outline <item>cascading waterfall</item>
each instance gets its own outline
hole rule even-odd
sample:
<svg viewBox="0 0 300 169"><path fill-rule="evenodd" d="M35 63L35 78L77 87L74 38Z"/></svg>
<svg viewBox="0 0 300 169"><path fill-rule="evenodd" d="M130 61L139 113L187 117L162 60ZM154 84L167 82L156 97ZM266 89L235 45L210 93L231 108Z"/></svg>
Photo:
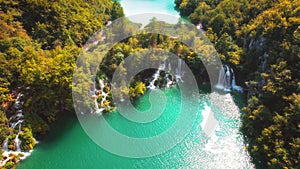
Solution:
<svg viewBox="0 0 300 169"><path fill-rule="evenodd" d="M15 114L17 115L11 117L10 120L15 120L16 118L17 122L14 122L10 123L11 127L11 128L16 129L14 128L18 126L19 128L18 127L18 132L14 140L15 151L17 152L21 152L21 146L20 148L21 142L20 138L19 140L19 135L21 131L22 124L24 120L23 119L24 115L23 117L22 110L23 102L21 102L21 99L23 96L24 95L19 93L17 97L16 102L14 104L15 109L17 110L18 114Z"/></svg>
<svg viewBox="0 0 300 169"><path fill-rule="evenodd" d="M18 132L14 140L15 151L17 152L21 152L22 151L20 146L21 144L21 140L19 139L19 135L21 131L21 127L23 122L23 120L19 120L15 123L11 123L11 128L15 129L16 126L18 126Z"/></svg>
<svg viewBox="0 0 300 169"><path fill-rule="evenodd" d="M160 75L160 72L165 70L166 66L166 58L163 63L163 64L160 65L158 69L152 77L153 77L153 80L151 81L147 87L148 88L152 90L156 89L157 87L155 85L156 79L157 81Z"/></svg>
<svg viewBox="0 0 300 169"><path fill-rule="evenodd" d="M232 89L239 92L243 92L243 88L240 86L236 85L235 75L233 69L231 69L232 73Z"/></svg>
<svg viewBox="0 0 300 169"><path fill-rule="evenodd" d="M167 80L166 87L168 88L172 87L172 85L174 84L174 80L173 82L172 77L170 80L169 75L167 72L165 75L166 82ZM172 68L171 66L171 62L169 60L168 65L168 72L171 72ZM163 66L165 69L167 64L166 63L167 59L165 58L164 62L164 66ZM165 70L164 68L163 70Z"/></svg>
<svg viewBox="0 0 300 169"><path fill-rule="evenodd" d="M98 113L99 108L97 100L98 96L96 95L98 92L98 91L96 87L96 83L94 80L93 84L93 88L90 92L91 96L94 100L94 109L96 110L91 110L91 113L95 112Z"/></svg>
<svg viewBox="0 0 300 169"><path fill-rule="evenodd" d="M5 151L9 151L8 148L8 138L6 138L3 143L3 145L2 149Z"/></svg>
<svg viewBox="0 0 300 169"><path fill-rule="evenodd" d="M148 84L150 85L146 87L150 89L152 90L156 89L155 83L156 79L157 81L160 75L161 69L162 66L160 66L158 70L157 70L153 76L153 80Z"/></svg>
<svg viewBox="0 0 300 169"><path fill-rule="evenodd" d="M227 65L225 65L225 69L224 71L224 67L221 67L219 72L218 83L214 86L218 89L223 90L226 92L231 92L231 90L237 91L239 92L243 92L243 88L240 86L236 85L236 80L234 72L232 68L231 68Z"/></svg>
<svg viewBox="0 0 300 169"><path fill-rule="evenodd" d="M22 120L17 120L19 121L10 123L10 127L14 129L14 128L19 125L24 121Z"/></svg>
<svg viewBox="0 0 300 169"><path fill-rule="evenodd" d="M152 77L153 78L152 80L147 87L149 89L153 90L158 88L155 84L155 83L158 79L160 76L161 71L165 71L167 66L168 72L171 72L172 69L171 62L166 63L167 61L167 59L165 59L163 63L163 64L160 65L158 69ZM179 57L177 64L178 63L175 74L175 78L176 82L183 82L182 78L184 74L184 72L182 70L182 61ZM167 72L164 78L166 79L166 87L169 88L173 86L175 82L172 78L170 80L169 75Z"/></svg>
<svg viewBox="0 0 300 169"><path fill-rule="evenodd" d="M269 54L265 52L262 57L262 61L263 60L261 64L261 67L262 71L265 71L267 66L267 60L269 56Z"/></svg>
<svg viewBox="0 0 300 169"><path fill-rule="evenodd" d="M22 125L20 122L18 132L14 141L14 144L17 152L21 152L21 146L20 148L21 142L20 138L19 140L19 135L21 131L21 127Z"/></svg>
<svg viewBox="0 0 300 169"><path fill-rule="evenodd" d="M225 82L225 87L224 91L229 92L231 92L231 73L228 65L225 65L226 69L225 77L226 81L225 80L226 84Z"/></svg>
<svg viewBox="0 0 300 169"><path fill-rule="evenodd" d="M96 83L94 80L93 86L93 90L91 90L91 96L94 100L94 109L91 113L101 114L103 111L104 109L105 111L104 103L106 100L108 93L107 94L104 90L105 86L104 80L100 79L99 80L99 89L100 87L99 91L96 87ZM99 108L99 106L98 99L101 95L100 106ZM106 107L109 108L109 105Z"/></svg>
<svg viewBox="0 0 300 169"><path fill-rule="evenodd" d="M5 139L2 145L2 150L4 151L2 154L4 160L2 161L0 161L0 166L3 166L14 157L11 156L11 154L17 155L22 154L22 156L20 156L21 161L31 154L32 150L31 150L28 152L22 151L21 144L22 142L19 137L21 132L22 132L22 124L24 120L24 116L22 111L23 109L23 103L21 100L23 96L23 94L19 93L16 100L14 104L14 107L17 113L17 114L9 118L10 123L9 123L11 128L14 129L18 126L18 133L17 133L15 138L13 141L14 149L12 150L8 147L9 141L8 137Z"/></svg>
<svg viewBox="0 0 300 169"><path fill-rule="evenodd" d="M101 101L100 102L100 103L102 107L103 108L101 108L103 112L104 108L103 106L104 104L104 100L105 102L108 94L109 93L104 92L104 89L105 85L103 81L104 80L99 79L99 84L102 97Z"/></svg>
<svg viewBox="0 0 300 169"><path fill-rule="evenodd" d="M176 76L176 81L179 82L179 81L183 82L182 78L184 74L184 72L182 70L182 59L178 58L178 65L176 69L176 73L175 78Z"/></svg>
<svg viewBox="0 0 300 169"><path fill-rule="evenodd" d="M225 68L221 67L219 73L218 82L216 86L214 86L218 89L224 89L225 76L224 69Z"/></svg>
<svg viewBox="0 0 300 169"><path fill-rule="evenodd" d="M172 87L172 86L174 83L169 77L167 73L165 79L166 77L167 81L166 87L168 88Z"/></svg>
<svg viewBox="0 0 300 169"><path fill-rule="evenodd" d="M155 84L155 83L158 79L161 71L166 71L166 67L170 73L172 70L171 61L170 63L169 61L167 65L167 59L165 58L164 62L159 67L155 73L153 74L152 79L147 87L149 89L153 90L158 88ZM180 58L178 61L178 67L176 69L176 73L175 75L177 83L180 80L182 83L183 81L182 79L183 73L181 69L182 65L182 61ZM174 84L174 82L172 78L170 80L168 72L167 74L166 72L164 79L165 77L166 81L167 82L165 86L168 88L172 87ZM168 68L167 66L168 64Z"/></svg>
<svg viewBox="0 0 300 169"><path fill-rule="evenodd" d="M173 80L169 78L168 74L166 72L167 85L166 84L167 88L173 87L171 86L174 84ZM171 66L171 62L169 62L168 65L168 70L170 73L172 69Z"/></svg>

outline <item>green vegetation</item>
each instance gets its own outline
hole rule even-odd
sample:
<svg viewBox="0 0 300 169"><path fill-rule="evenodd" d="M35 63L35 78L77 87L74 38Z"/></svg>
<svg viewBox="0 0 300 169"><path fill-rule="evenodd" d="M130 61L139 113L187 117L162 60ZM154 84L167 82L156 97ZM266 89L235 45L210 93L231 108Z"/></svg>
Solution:
<svg viewBox="0 0 300 169"><path fill-rule="evenodd" d="M295 0L266 1L232 0L174 0L181 14L186 16L195 24L201 23L209 39L215 46L223 63L228 64L237 72L239 83L246 82L245 85L248 102L244 109L242 130L249 145L247 147L255 163L270 168L298 168L300 156L300 93L299 71L300 65L300 2ZM75 93L85 87L88 91L92 85L89 75L92 70L77 69L76 79L86 82L83 86L71 86L72 80L72 75L76 60L83 45L92 34L108 22L124 15L120 4L109 0L47 1L26 0L22 1L1 1L0 22L0 144L8 137L9 148L14 149L13 140L16 136L17 131L9 126L9 118L15 114L13 103L20 92L24 94L23 112L25 121L19 137L22 141L22 149L26 151L31 150L35 144L34 139L47 132L51 123L56 120L61 113L74 112L71 87ZM140 63L140 57L152 48L161 52L165 51L174 53L185 61L195 74L202 76L200 82L208 82L208 77L203 64L203 59L209 63L214 62L209 59L197 55L194 51L179 41L160 34L149 34L144 32L138 35L128 38L113 46L103 59L100 71L97 72L96 85L99 85L98 79L104 79L109 83L118 65L127 57L134 54L136 63ZM130 93L131 100L144 94L149 79L155 72L154 68L142 71L131 81L130 89L121 89L120 96ZM203 40L197 39L197 32L192 31L184 35L178 34L186 42L192 42L204 55L209 52L203 45ZM104 91L107 95L107 100L102 103L108 107L104 112L113 110L112 98L109 84L105 84ZM107 35L117 38L120 33L128 33L139 25L131 24L125 26L118 30L126 30L122 32L112 32ZM171 25L156 21L154 17L147 28L161 29L163 27L167 28ZM98 49L104 46L92 46L88 49L104 56ZM14 158L6 164L7 168L11 168L19 157ZM89 96L82 96L89 107L93 106ZM179 30L187 29L180 22L173 27ZM126 76L127 70L120 65L122 75ZM161 78L157 82L159 86L163 86L165 80ZM99 103L103 96L100 92L96 99ZM154 53L150 56L156 61L160 60ZM99 62L88 60L82 62L95 63ZM161 77L165 77L165 72L161 71ZM88 56L89 52L83 51ZM171 68L175 69L176 63Z"/></svg>
<svg viewBox="0 0 300 169"><path fill-rule="evenodd" d="M203 76L202 75L201 82L208 81L208 76L206 73L204 66L198 66L203 64L202 63L203 56L197 56L196 53L177 39L172 39L168 36L160 34L141 32L140 34L127 38L116 44L112 44L112 48L107 53L103 53L103 48L104 48L124 34L132 34L132 30L139 30L139 24L130 23L128 20L124 19L118 23L113 23L113 30L123 30L121 31L112 32L104 30L94 37L99 41L101 41L98 45L94 45L93 41L87 45L89 49L88 51L82 53L84 59L80 61L84 66L78 67L75 75L78 80L78 85L73 86L74 93L79 96L78 105L81 101L85 102L84 105L88 105L87 108L93 106L94 102L86 96L82 96L80 93L82 87L86 86L86 90L89 90L89 86L94 85L89 83L92 71L90 64L99 63L99 58L103 58L101 61L100 70L97 74L97 78L103 79L110 84L117 67L119 72L124 79L117 84L111 84L114 86L121 84L125 84L127 79L130 79L128 72L135 72L127 68L132 67L133 70L139 65L148 64L142 61L144 55L149 55L152 59L150 62L157 65L161 64L164 58L164 53L175 53L187 63L198 76L201 71ZM132 79L130 88L118 88L117 97L121 100L123 96L129 94L131 99L137 98L144 93L149 82L156 70L154 69L148 69L139 73ZM192 44L192 42L200 44L205 42L194 36L200 36L194 31L190 31L190 33L182 35L179 33L189 28L183 24L179 23L175 25L170 25L163 22L160 22L153 18L150 23L145 29L161 29L161 31L168 30L178 31L178 35L187 42ZM159 78L154 85L163 87L167 84L167 80L164 78ZM133 66L126 66L122 65L127 63L125 59L129 56L133 56L130 62L136 64ZM202 50L203 53L209 53L205 47L205 46L198 45L199 49L195 50ZM176 60L172 61L172 70L175 70L178 64ZM160 77L166 77L165 71L161 71ZM109 91L107 100L111 101L111 95ZM106 36L105 40L101 40L102 36ZM98 57L90 57L90 55L96 56ZM111 106L113 106L113 102L110 102ZM141 67L149 66L150 65L145 65ZM208 60L211 58L204 58ZM86 81L87 84L83 85Z"/></svg>
<svg viewBox="0 0 300 169"><path fill-rule="evenodd" d="M176 5L182 15L186 15L195 24L202 23L207 35L215 45L224 63L229 64L239 70L239 79L247 83L248 104L244 109L242 130L249 145L247 148L257 166L262 166L270 168L296 168L299 166L300 152L300 95L300 84L299 80L300 76L300 35L300 2L295 0L265 0L261 1L255 0L222 0L176 0Z"/></svg>
<svg viewBox="0 0 300 169"><path fill-rule="evenodd" d="M134 87L131 87L129 92L132 97L134 98L139 97L139 96L144 94L146 90L146 87L144 83L142 82L137 82Z"/></svg>
<svg viewBox="0 0 300 169"><path fill-rule="evenodd" d="M25 121L22 126L22 131L19 137L22 142L21 148L25 151L31 150L35 144L33 136L38 137L49 130L49 124L54 121L60 113L73 112L73 107L71 93L71 86L73 69L75 65L76 58L81 50L81 46L85 43L89 36L99 29L109 21L123 15L122 8L113 9L113 6L120 6L117 2L112 2L109 0L95 0L63 1L65 0L54 1L42 0L44 1L26 0L23 1L16 0L12 1L1 1L0 4L0 97L0 144L9 136L9 148L13 146L12 139L14 139L17 131L13 131L8 122L8 118L16 114L13 104L18 93L24 94L24 99L23 112ZM10 169L17 160L7 162L6 167Z"/></svg>

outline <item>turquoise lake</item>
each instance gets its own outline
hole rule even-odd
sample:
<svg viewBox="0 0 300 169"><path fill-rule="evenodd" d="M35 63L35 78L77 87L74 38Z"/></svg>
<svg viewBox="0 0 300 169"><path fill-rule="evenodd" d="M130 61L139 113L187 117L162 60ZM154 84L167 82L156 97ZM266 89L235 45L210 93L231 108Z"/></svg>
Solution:
<svg viewBox="0 0 300 169"><path fill-rule="evenodd" d="M233 98L230 94L222 95L215 93L210 94L201 94L198 114L194 124L189 124L193 126L191 131L184 140L168 151L157 156L146 158L129 158L117 156L106 151L95 144L85 133L81 127L76 117L68 117L68 119L60 119L44 140L36 146L31 156L21 162L18 168L23 169L38 169L42 168L47 169L86 168L101 168L105 169L110 168L177 168L253 168L249 157L244 149L243 139L238 130L240 123L239 117L240 113L238 108L234 103ZM138 127L136 124L125 119L116 111L103 116L112 127L122 133L132 137L147 137L155 135L170 127L175 120L178 114L177 110L180 102L185 102L190 99L182 99L178 88L175 87L163 90L167 100L166 108L160 117L155 121L144 127ZM215 116L219 123L217 129L210 139L206 140L206 138L201 137L202 133L201 123L203 123L204 114L213 111ZM146 111L149 107L149 91L144 96L139 99L135 104L138 109ZM224 110L220 110L211 103L210 97L224 100L228 105L224 106ZM97 124L90 123L97 128Z"/></svg>
<svg viewBox="0 0 300 169"><path fill-rule="evenodd" d="M194 124L188 124L192 126L192 131L187 131L187 136L178 144L164 153L152 157L142 158L129 158L116 155L109 152L103 149L93 142L84 131L75 115L62 118L54 125L49 133L34 149L31 155L18 165L17 169L115 169L146 168L155 169L178 168L211 168L215 169L226 168L243 169L254 168L249 156L245 149L243 138L239 131L241 123L240 118L241 113L238 105L243 102L240 96L231 94L205 93L201 90L205 88L200 88L199 104L197 108L197 114ZM179 107L182 103L189 105L189 98L182 98L180 91L176 86L162 91L166 99L166 106L163 112L159 118L152 122L144 125L136 124L126 119L117 111L112 112L103 116L110 126L122 134L132 137L139 137L143 138L158 135L171 127L178 117ZM173 0L120 0L126 16L147 12L157 12L179 16L175 9ZM208 113L213 113L215 118L218 122L217 127L209 139L202 135L203 131L202 128ZM134 102L136 108L142 111L149 109L151 105L149 101L150 90L147 93ZM95 117L86 115L86 119L92 121L90 125L96 128L100 125L100 121L94 121ZM211 98L222 101L223 105L217 105ZM163 98L157 98L158 103Z"/></svg>

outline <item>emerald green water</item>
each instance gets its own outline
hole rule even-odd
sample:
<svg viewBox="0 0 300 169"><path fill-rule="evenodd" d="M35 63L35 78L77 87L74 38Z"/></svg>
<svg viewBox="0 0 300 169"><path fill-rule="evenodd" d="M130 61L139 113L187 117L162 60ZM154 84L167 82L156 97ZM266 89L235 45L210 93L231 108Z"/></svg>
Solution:
<svg viewBox="0 0 300 169"><path fill-rule="evenodd" d="M85 133L81 127L76 117L71 116L58 122L50 132L49 135L38 144L32 153L32 155L20 163L18 169L42 169L91 168L105 169L116 168L189 168L252 168L249 157L244 150L242 136L238 134L239 122L239 110L234 103L230 94L222 95L215 93L211 94L205 94L201 95L198 114L195 123L191 124L193 128L184 140L173 148L162 154L148 158L129 158L117 156L106 151L95 144ZM156 121L142 126L129 121L125 119L116 111L104 116L110 125L121 133L125 134L132 137L147 137L157 135L170 127L177 117L178 113L178 107L181 101L189 104L187 99L181 99L179 88L174 88L163 90L167 100L165 111L162 114ZM201 136L202 130L201 124L203 121L204 114L213 111L219 123L219 126L213 135L209 140ZM146 110L150 108L149 97L149 91L145 95L135 102L136 107L141 110ZM223 110L219 109L211 103L209 96L225 100L230 104ZM91 123L92 126L97 127L99 121L95 123ZM86 119L93 121L93 115Z"/></svg>
<svg viewBox="0 0 300 169"><path fill-rule="evenodd" d="M93 142L85 133L81 127L76 116L70 116L60 119L53 127L49 133L35 148L31 155L18 165L17 169L110 169L115 168L119 169L140 168L161 169L170 168L229 168L242 169L253 168L249 156L244 149L243 139L239 133L240 121L240 112L238 107L233 100L233 98L230 94L220 95L216 93L210 94L202 94L200 98L198 110L195 123L189 125L193 126L191 131L185 131L189 134L184 139L184 140L171 149L159 155L147 158L128 158L115 155L103 149ZM189 105L189 98L182 98L178 88L174 88L163 90L167 100L165 109L158 119L150 123L141 125L127 120L117 111L104 115L105 119L113 128L119 132L131 137L143 138L158 135L168 129L176 120L178 116L179 108L181 101ZM174 8L174 0L120 0L121 3L127 16L140 13L153 12L178 15ZM212 137L208 139L202 135L202 129L207 113L214 113L214 117L218 120L218 126ZM149 97L149 92L148 92L134 103L139 110L145 111L150 108ZM96 128L100 125L99 121L95 121L93 116L87 116L86 119L91 121L91 126ZM210 97L216 98L225 102L220 108L211 101ZM235 99L236 102L241 100Z"/></svg>

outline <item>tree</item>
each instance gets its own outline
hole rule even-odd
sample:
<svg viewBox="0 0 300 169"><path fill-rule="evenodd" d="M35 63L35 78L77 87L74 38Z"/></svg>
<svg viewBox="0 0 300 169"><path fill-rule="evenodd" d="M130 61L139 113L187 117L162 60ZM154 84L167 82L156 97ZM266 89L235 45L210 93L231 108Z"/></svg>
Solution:
<svg viewBox="0 0 300 169"><path fill-rule="evenodd" d="M122 7L118 1L114 1L112 7L111 15L111 19L114 20L124 16L123 8Z"/></svg>
<svg viewBox="0 0 300 169"><path fill-rule="evenodd" d="M220 55L222 61L226 63L230 63L234 65L238 65L240 61L240 57L243 51L238 45L236 45L231 36L226 33L223 33L220 38L216 41L216 49Z"/></svg>
<svg viewBox="0 0 300 169"><path fill-rule="evenodd" d="M130 92L130 97L133 98L133 99L138 97L144 94L146 90L146 87L144 83L139 81L137 82L136 82L135 86L130 88L129 94Z"/></svg>

